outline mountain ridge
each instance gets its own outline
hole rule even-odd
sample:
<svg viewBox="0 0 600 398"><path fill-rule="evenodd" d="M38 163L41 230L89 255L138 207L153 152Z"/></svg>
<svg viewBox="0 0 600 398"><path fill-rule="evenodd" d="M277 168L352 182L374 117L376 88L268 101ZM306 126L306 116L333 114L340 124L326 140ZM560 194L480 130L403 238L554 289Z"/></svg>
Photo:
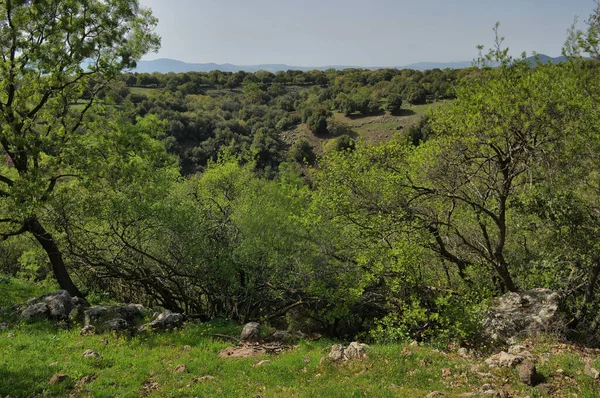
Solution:
<svg viewBox="0 0 600 398"><path fill-rule="evenodd" d="M373 70L390 68L395 69L412 69L420 71L434 69L460 69L467 68L473 65L473 61L441 62L425 62L415 63L403 66L377 67L371 67L344 65L312 66L297 66L282 64L235 65L228 63L221 64L213 63L190 63L168 58L161 58L154 60L145 60L139 61L137 67L131 70L131 72L144 73L162 73L209 72L214 70L218 70L224 72L236 72L243 71L251 73L263 70L274 73L279 71L296 70L305 71L334 69L341 70L350 68ZM538 54L540 63L546 63L551 62L555 63L567 61L565 57L551 57L544 54ZM535 65L536 63L536 55L525 59Z"/></svg>

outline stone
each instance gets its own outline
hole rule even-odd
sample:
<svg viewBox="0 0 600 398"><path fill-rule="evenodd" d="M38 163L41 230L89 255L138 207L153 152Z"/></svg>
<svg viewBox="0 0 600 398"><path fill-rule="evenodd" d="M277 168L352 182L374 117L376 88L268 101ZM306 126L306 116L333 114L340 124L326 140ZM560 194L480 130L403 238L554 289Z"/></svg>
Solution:
<svg viewBox="0 0 600 398"><path fill-rule="evenodd" d="M157 331L172 330L177 327L181 327L185 318L182 314L173 312L169 310L165 310L165 311L155 316L153 320L150 322L141 326L139 329L140 332L151 331Z"/></svg>
<svg viewBox="0 0 600 398"><path fill-rule="evenodd" d="M176 374L183 373L187 372L187 368L186 365L182 364L180 365L178 365L173 372L174 373Z"/></svg>
<svg viewBox="0 0 600 398"><path fill-rule="evenodd" d="M215 380L215 377L213 376L207 375L197 378L193 379L194 382L202 382Z"/></svg>
<svg viewBox="0 0 600 398"><path fill-rule="evenodd" d="M480 391L484 392L487 391L494 390L494 387L490 384L485 384L481 386Z"/></svg>
<svg viewBox="0 0 600 398"><path fill-rule="evenodd" d="M279 330L277 331L276 331L267 338L265 340L270 342L274 342L291 343L299 339L297 337L291 333L292 332Z"/></svg>
<svg viewBox="0 0 600 398"><path fill-rule="evenodd" d="M585 359L585 363L584 372L585 375L593 378L594 379L599 379L600 377L600 372L595 368L593 366L591 359Z"/></svg>
<svg viewBox="0 0 600 398"><path fill-rule="evenodd" d="M451 376L452 374L450 369L448 368L442 368L441 373L442 373L442 377L447 378Z"/></svg>
<svg viewBox="0 0 600 398"><path fill-rule="evenodd" d="M266 365L271 363L271 361L269 360L262 360L258 362L253 365L253 367L258 367Z"/></svg>
<svg viewBox="0 0 600 398"><path fill-rule="evenodd" d="M519 378L521 382L529 386L533 386L536 382L537 378L537 373L536 368L534 364L530 359L526 359L519 365L518 370Z"/></svg>
<svg viewBox="0 0 600 398"><path fill-rule="evenodd" d="M510 346L507 352L510 354L514 355L518 355L522 352L527 350L526 347L525 347L521 345L512 345L514 346Z"/></svg>
<svg viewBox="0 0 600 398"><path fill-rule="evenodd" d="M1 323L0 324L0 331L6 330L8 327L8 323L4 322L3 322Z"/></svg>
<svg viewBox="0 0 600 398"><path fill-rule="evenodd" d="M82 336L90 336L96 334L96 329L95 327L91 325L86 325L88 326L85 326L81 329L80 334Z"/></svg>
<svg viewBox="0 0 600 398"><path fill-rule="evenodd" d="M192 349L193 348L189 345L184 345L183 348L182 348L184 352L190 352Z"/></svg>
<svg viewBox="0 0 600 398"><path fill-rule="evenodd" d="M470 356L468 350L466 348L462 347L458 349L457 352L458 355L463 358L468 358Z"/></svg>
<svg viewBox="0 0 600 398"><path fill-rule="evenodd" d="M9 333L7 337L10 338L14 338L17 336L13 333Z"/></svg>
<svg viewBox="0 0 600 398"><path fill-rule="evenodd" d="M54 374L49 381L49 384L57 384L62 382L66 380L68 376L64 374Z"/></svg>
<svg viewBox="0 0 600 398"><path fill-rule="evenodd" d="M93 375L83 376L76 384L75 387L77 388L81 388L86 384L90 383L93 379Z"/></svg>
<svg viewBox="0 0 600 398"><path fill-rule="evenodd" d="M410 347L416 347L420 344L415 340L414 340L410 343Z"/></svg>
<svg viewBox="0 0 600 398"><path fill-rule="evenodd" d="M498 354L496 354L487 359L486 359L485 363L491 368L498 367L505 367L510 368L514 367L524 361L525 359L524 357L510 354L503 351Z"/></svg>
<svg viewBox="0 0 600 398"><path fill-rule="evenodd" d="M261 325L256 322L250 322L245 325L240 336L242 341L257 342L261 339Z"/></svg>
<svg viewBox="0 0 600 398"><path fill-rule="evenodd" d="M134 304L119 306L95 306L91 307L84 312L84 329L90 326L94 327L96 332L103 333L101 332L128 330L134 330L137 320L143 317L142 311L143 307Z"/></svg>
<svg viewBox="0 0 600 398"><path fill-rule="evenodd" d="M102 355L91 349L87 349L82 355L83 358L102 358Z"/></svg>
<svg viewBox="0 0 600 398"><path fill-rule="evenodd" d="M69 319L69 315L73 307L73 299L67 291L63 290L60 290L56 292L45 294L36 298L29 300L21 306L21 316L25 319L42 319L61 320L65 321Z"/></svg>
<svg viewBox="0 0 600 398"><path fill-rule="evenodd" d="M516 336L521 336L528 333L549 331L556 333L566 329L566 324L559 311L560 295L552 290L540 288L526 291L509 293L499 298L492 307L487 310L483 324L484 332L494 340L503 341L514 341Z"/></svg>
<svg viewBox="0 0 600 398"><path fill-rule="evenodd" d="M344 359L344 347L340 344L336 344L334 345L333 345L329 354L328 353L328 357L331 361L335 362L338 362Z"/></svg>
<svg viewBox="0 0 600 398"><path fill-rule="evenodd" d="M442 397L445 395L441 392L437 391L434 391L430 393L425 397L430 398L435 398Z"/></svg>
<svg viewBox="0 0 600 398"><path fill-rule="evenodd" d="M357 342L352 342L345 348L344 352L344 356L346 360L353 360L362 359L367 356L365 348L366 346L365 344L361 344Z"/></svg>

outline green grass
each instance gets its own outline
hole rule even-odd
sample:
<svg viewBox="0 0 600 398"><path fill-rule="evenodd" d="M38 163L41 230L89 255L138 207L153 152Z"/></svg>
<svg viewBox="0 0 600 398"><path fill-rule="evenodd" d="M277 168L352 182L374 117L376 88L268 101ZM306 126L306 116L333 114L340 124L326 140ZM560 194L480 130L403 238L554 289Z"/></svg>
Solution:
<svg viewBox="0 0 600 398"><path fill-rule="evenodd" d="M321 361L334 342L329 340L304 341L281 355L236 359L218 357L218 352L232 343L211 337L216 333L238 334L241 327L222 321L200 324L192 324L170 333L130 336L113 334L83 337L79 335L78 326L70 330L60 329L47 322L14 324L0 333L0 397L52 396L93 397L246 397L359 397L422 397L433 391L440 391L449 396L476 391L485 383L509 390L512 397L545 396L537 387L528 387L518 382L516 369L492 369L492 377L482 376L477 372L491 372L482 364L485 357L464 359L451 352L440 351L428 346L411 347L405 344L373 345L367 348L368 358L339 365ZM539 342L535 351L539 356L538 369L551 385L560 390L552 396L600 397L597 383L583 373L584 364L581 353L574 348L557 349L560 345L550 340ZM13 279L1 285L3 302L23 300L42 291L32 286ZM81 355L86 349L93 349L103 356L97 359L84 359ZM48 382L54 374L64 374L68 377L61 383L52 385ZM92 376L92 381L81 387L75 386L83 376ZM174 373L175 367L184 364L188 369L183 373ZM266 359L272 362L255 368L254 363ZM450 369L450 376L444 377L441 371L445 368ZM600 365L599 357L594 355L595 365ZM215 379L198 380L204 376L210 376ZM564 370L557 376L557 369Z"/></svg>
<svg viewBox="0 0 600 398"><path fill-rule="evenodd" d="M130 92L134 94L142 95L146 95L148 97L153 96L151 95L157 94L161 92L161 88L156 88L136 87L129 87Z"/></svg>

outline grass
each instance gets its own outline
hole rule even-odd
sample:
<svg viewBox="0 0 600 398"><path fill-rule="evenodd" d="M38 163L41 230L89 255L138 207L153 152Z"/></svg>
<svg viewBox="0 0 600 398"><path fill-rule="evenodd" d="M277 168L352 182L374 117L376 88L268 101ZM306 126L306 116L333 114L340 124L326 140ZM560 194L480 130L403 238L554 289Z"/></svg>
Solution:
<svg viewBox="0 0 600 398"><path fill-rule="evenodd" d="M114 334L80 337L77 326L70 330L57 328L48 322L14 324L0 333L0 397L52 396L91 397L256 397L423 397L433 391L440 391L448 396L477 391L483 384L490 383L496 388L508 390L513 397L550 396L538 387L528 387L520 383L515 369L488 369L482 364L485 357L465 359L450 351L440 351L428 346L410 346L406 344L373 345L367 348L368 358L359 361L336 364L320 360L328 353L333 341L323 339L316 341L301 341L289 351L276 356L233 359L219 357L218 352L232 343L211 337L215 333L239 334L240 327L224 321L187 325L182 329L168 333L130 336ZM597 382L583 373L584 366L583 357L589 354L600 367L599 355L549 340L538 342L534 352L539 358L538 369L553 387L559 389L553 396L600 397ZM12 279L1 286L5 304L9 300L21 300L41 291L30 285ZM90 348L101 354L103 358L83 359L82 353ZM50 385L49 381L54 374L66 374L66 379L60 383ZM81 386L76 383L85 376L91 376L91 381ZM174 373L178 365L185 365L187 369L184 373ZM260 360L272 361L262 366L254 366Z"/></svg>
<svg viewBox="0 0 600 398"><path fill-rule="evenodd" d="M357 133L358 137L368 143L375 144L382 142L386 142L393 138L396 134L401 134L408 127L417 124L421 117L425 115L430 108L448 103L450 101L442 101L430 104L405 106L400 112L396 114L384 113L372 116L352 115L348 117L339 112L334 112L333 117L336 121L341 122L349 126L351 130ZM283 138L287 142L291 144L302 137L308 140L311 144L316 154L321 155L328 152L328 148L332 147L336 137L317 137L313 135L305 124L301 124L295 130L285 133Z"/></svg>

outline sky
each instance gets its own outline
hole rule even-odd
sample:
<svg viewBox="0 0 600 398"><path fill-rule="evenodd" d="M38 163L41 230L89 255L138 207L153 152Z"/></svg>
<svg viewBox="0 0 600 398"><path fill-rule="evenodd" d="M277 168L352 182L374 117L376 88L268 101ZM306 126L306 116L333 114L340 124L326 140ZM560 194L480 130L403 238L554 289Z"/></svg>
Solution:
<svg viewBox="0 0 600 398"><path fill-rule="evenodd" d="M156 31L163 39L160 52L146 55L144 59L170 58L192 63L230 63L238 65L269 64L273 63L300 66L350 65L357 66L401 66L419 62L441 62L472 61L477 55L476 45L492 46L494 40L493 25L500 21L500 34L506 38L504 43L515 56L523 52L559 56L569 28L578 15L581 27L596 5L593 0L326 0L140 0L140 4L151 9L159 21Z"/></svg>

